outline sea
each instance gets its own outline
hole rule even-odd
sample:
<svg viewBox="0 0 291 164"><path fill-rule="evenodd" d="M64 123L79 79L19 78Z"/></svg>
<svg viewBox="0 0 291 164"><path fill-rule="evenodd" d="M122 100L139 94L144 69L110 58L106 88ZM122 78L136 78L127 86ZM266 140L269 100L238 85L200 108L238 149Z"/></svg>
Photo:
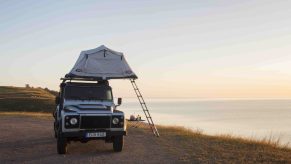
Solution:
<svg viewBox="0 0 291 164"><path fill-rule="evenodd" d="M179 98L163 99L159 98L147 98L145 101L155 124L175 126L182 126L188 129L197 130L209 135L231 135L235 137L251 138L257 140L266 139L270 139L275 142L279 139L280 145L291 145L291 99L191 99L187 98L183 99ZM118 109L124 111L128 119L132 115L140 115L144 120L145 118L144 114L137 98L123 98L122 105L118 107Z"/></svg>

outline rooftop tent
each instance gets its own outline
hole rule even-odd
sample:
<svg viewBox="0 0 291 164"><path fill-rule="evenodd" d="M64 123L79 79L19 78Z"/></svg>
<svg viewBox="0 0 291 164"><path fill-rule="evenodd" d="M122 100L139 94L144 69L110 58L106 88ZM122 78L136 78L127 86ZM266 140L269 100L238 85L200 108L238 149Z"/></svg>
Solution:
<svg viewBox="0 0 291 164"><path fill-rule="evenodd" d="M95 78L105 80L112 79L137 78L136 74L134 73L128 64L125 58L124 57L123 53L112 50L103 45L94 49L82 51L77 61L72 69L69 74L66 75L67 78Z"/></svg>

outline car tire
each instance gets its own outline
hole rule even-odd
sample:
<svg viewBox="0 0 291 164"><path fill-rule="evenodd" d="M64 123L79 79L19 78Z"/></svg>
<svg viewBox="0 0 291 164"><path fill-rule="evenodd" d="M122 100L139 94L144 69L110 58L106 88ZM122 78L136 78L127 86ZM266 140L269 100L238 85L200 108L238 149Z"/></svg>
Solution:
<svg viewBox="0 0 291 164"><path fill-rule="evenodd" d="M54 137L57 138L57 131L56 126L56 122L54 122Z"/></svg>
<svg viewBox="0 0 291 164"><path fill-rule="evenodd" d="M123 148L123 145L124 141L123 136L115 136L113 142L113 148L115 152L121 152Z"/></svg>
<svg viewBox="0 0 291 164"><path fill-rule="evenodd" d="M67 152L67 140L62 134L60 131L60 129L59 127L57 138L57 148L58 154L66 154Z"/></svg>

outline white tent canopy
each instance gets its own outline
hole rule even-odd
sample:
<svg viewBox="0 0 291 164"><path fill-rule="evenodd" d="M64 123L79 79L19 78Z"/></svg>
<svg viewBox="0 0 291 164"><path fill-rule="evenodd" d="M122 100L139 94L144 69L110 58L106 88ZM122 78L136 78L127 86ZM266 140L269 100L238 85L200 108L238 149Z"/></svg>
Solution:
<svg viewBox="0 0 291 164"><path fill-rule="evenodd" d="M124 57L123 53L112 50L108 48L103 45L101 45L101 46L94 49L83 51L81 52L79 57L77 61L72 69L69 74L66 75L66 77L73 78L73 77L84 78L95 78L105 80L112 79L133 78L137 78L137 77L128 64L125 58Z"/></svg>

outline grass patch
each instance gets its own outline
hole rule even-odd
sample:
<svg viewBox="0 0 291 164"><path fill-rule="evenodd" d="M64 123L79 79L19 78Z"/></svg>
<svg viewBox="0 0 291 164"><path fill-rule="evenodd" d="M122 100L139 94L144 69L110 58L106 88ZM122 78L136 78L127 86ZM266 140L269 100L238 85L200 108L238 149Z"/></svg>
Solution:
<svg viewBox="0 0 291 164"><path fill-rule="evenodd" d="M161 147L162 147L179 158L182 162L199 163L291 163L291 148L286 145L281 145L279 139L274 139L271 137L267 137L261 140L249 138L245 138L237 136L227 135L219 135L215 136L204 134L201 129L193 130L186 128L178 126L157 126L161 137L157 139ZM151 133L150 129L147 125L143 125L138 127L146 132Z"/></svg>
<svg viewBox="0 0 291 164"><path fill-rule="evenodd" d="M46 90L41 88L31 88L17 87L13 87L1 86L0 89L0 111L11 112L53 112L55 108L55 104L54 101L55 97L53 94Z"/></svg>
<svg viewBox="0 0 291 164"><path fill-rule="evenodd" d="M279 145L280 141L272 139L271 137L260 140L249 139L247 138L237 137L230 135L226 135L212 136L204 134L201 130L193 130L182 127L174 126L158 126L161 136L161 144L166 147L175 154L179 154L181 161L188 161L200 163L291 163L291 149L286 145Z"/></svg>

